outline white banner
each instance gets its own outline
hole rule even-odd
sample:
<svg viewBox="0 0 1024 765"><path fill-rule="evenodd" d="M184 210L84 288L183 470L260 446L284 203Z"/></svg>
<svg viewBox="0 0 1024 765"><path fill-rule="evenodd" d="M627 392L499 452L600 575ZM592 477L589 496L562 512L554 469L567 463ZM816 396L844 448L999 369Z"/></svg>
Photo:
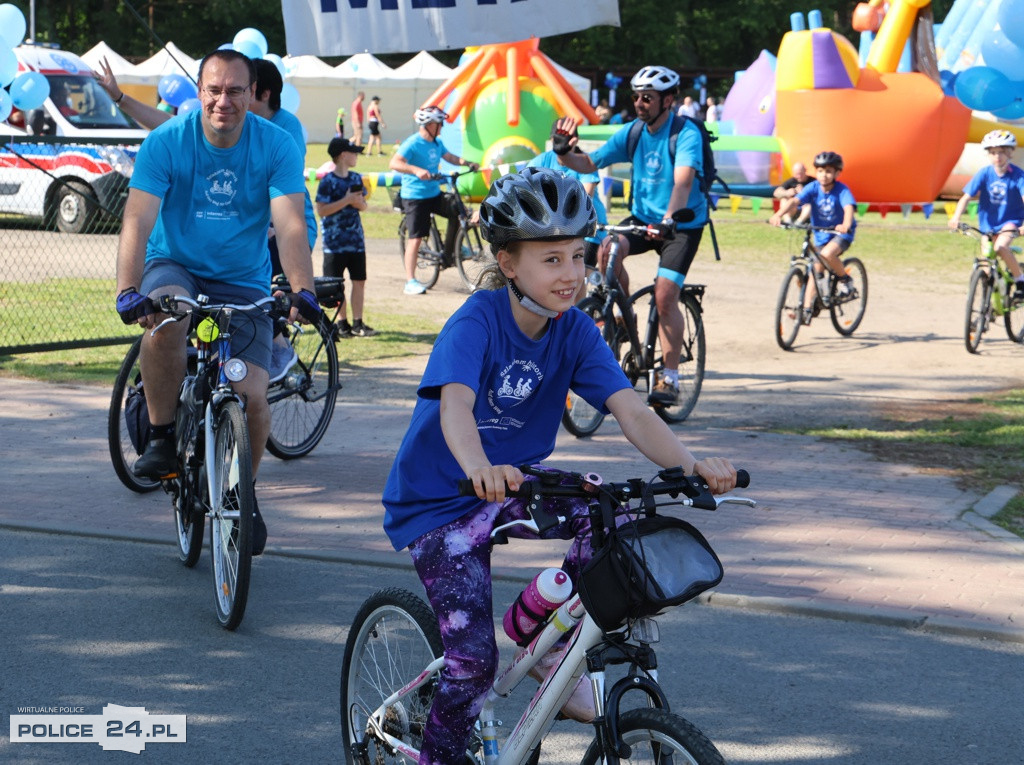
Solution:
<svg viewBox="0 0 1024 765"><path fill-rule="evenodd" d="M341 56L367 51L375 54L452 49L491 43L509 42L576 31L598 25L619 25L618 0L281 0L288 55Z"/></svg>

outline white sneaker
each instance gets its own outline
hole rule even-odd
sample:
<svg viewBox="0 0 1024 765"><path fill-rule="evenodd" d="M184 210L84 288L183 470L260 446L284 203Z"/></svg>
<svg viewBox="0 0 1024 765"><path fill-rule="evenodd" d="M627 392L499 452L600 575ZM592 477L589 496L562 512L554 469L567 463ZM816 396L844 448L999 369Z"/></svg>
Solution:
<svg viewBox="0 0 1024 765"><path fill-rule="evenodd" d="M405 285L404 290L404 294L409 295L417 295L426 293L426 287L416 279L410 279Z"/></svg>
<svg viewBox="0 0 1024 765"><path fill-rule="evenodd" d="M590 723L596 716L593 694L588 674L584 673L578 681L573 691L561 709L563 715L579 722ZM541 684L558 662L564 649L556 646L552 648L529 670L528 675ZM525 652L521 647L517 652L517 656Z"/></svg>
<svg viewBox="0 0 1024 765"><path fill-rule="evenodd" d="M291 368L298 361L297 356L291 344L274 342L272 345L272 353L269 374L269 382L273 383L283 379Z"/></svg>

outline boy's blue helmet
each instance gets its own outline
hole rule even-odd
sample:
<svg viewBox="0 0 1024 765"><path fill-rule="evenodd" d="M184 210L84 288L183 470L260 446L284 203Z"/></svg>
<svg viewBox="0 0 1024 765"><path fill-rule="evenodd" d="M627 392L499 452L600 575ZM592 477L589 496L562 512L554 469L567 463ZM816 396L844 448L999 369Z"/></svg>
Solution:
<svg viewBox="0 0 1024 765"><path fill-rule="evenodd" d="M564 239L591 236L596 229L596 214L593 203L580 182L547 168L527 167L523 171L503 176L493 183L487 196L481 204L480 213L484 237L493 245L501 247L512 241Z"/></svg>

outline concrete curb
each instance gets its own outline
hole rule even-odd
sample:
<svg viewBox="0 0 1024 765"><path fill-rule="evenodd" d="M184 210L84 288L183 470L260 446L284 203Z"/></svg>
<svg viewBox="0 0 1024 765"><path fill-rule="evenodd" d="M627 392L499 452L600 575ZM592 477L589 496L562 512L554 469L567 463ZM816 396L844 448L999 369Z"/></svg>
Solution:
<svg viewBox="0 0 1024 765"><path fill-rule="evenodd" d="M961 519L969 525L995 539L1008 545L1013 552L1024 555L1024 539L992 522L990 519L1003 509L1019 492L1017 487L1005 485L1000 485L991 490L987 495L961 514Z"/></svg>

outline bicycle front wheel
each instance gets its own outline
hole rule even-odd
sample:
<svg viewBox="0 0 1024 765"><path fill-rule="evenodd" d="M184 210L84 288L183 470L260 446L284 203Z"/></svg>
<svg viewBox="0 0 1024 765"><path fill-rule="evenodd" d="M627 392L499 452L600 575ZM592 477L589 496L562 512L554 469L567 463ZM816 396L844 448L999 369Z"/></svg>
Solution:
<svg viewBox="0 0 1024 765"><path fill-rule="evenodd" d="M1008 338L1012 341L1020 344L1024 344L1024 302L1013 302L1012 296L1015 286L1011 282L1008 286L1007 304L1004 315L1004 324ZM1024 264L1020 265L1024 270Z"/></svg>
<svg viewBox="0 0 1024 765"><path fill-rule="evenodd" d="M604 415L583 399L570 390L567 395L566 405L562 415L562 423L567 431L578 438L589 436L597 430L603 421ZM602 299L590 295L576 306L604 330L603 326L604 322L602 314L604 303ZM608 336L606 331L604 340L608 341ZM607 331L613 331L612 327Z"/></svg>
<svg viewBox="0 0 1024 765"><path fill-rule="evenodd" d="M140 456L130 439L125 418L125 405L130 395L135 395L142 390L141 374L139 360L142 339L140 335L128 349L115 380L108 410L108 446L113 468L119 480L130 490L140 493L147 493L159 487L159 480L134 476L133 467Z"/></svg>
<svg viewBox="0 0 1024 765"><path fill-rule="evenodd" d="M367 719L390 695L415 679L430 662L444 654L437 619L428 604L414 594L399 588L389 588L377 592L363 603L350 628L343 659L340 688L340 707L345 761L351 765L366 763L405 763L402 756L368 733ZM383 726L388 733L419 749L436 686L436 677L397 700L384 711Z"/></svg>
<svg viewBox="0 0 1024 765"><path fill-rule="evenodd" d="M621 738L631 749L629 757L618 759L624 763L665 763L697 765L725 765L725 760L711 741L691 723L678 715L660 709L642 708L621 713L618 721ZM602 761L600 742L595 740L590 746L582 761L583 765L593 765Z"/></svg>
<svg viewBox="0 0 1024 765"><path fill-rule="evenodd" d="M981 268L977 268L973 271L969 284L965 323L965 346L969 353L976 353L980 344L982 335L987 328L988 316L991 301L992 281L987 271Z"/></svg>
<svg viewBox="0 0 1024 765"><path fill-rule="evenodd" d="M472 292L480 288L482 279L487 268L495 263L488 247L482 238L479 227L462 227L456 237L454 247L455 259L459 273L467 289Z"/></svg>
<svg viewBox="0 0 1024 765"><path fill-rule="evenodd" d="M427 290L435 285L439 276L442 247L436 224L432 222L430 230L426 236L422 238L418 252L414 276ZM400 253L404 264L407 238L407 229L404 220L399 227Z"/></svg>
<svg viewBox="0 0 1024 765"><path fill-rule="evenodd" d="M830 304L830 315L832 323L837 332L844 336L850 336L859 326L863 318L868 298L868 283L866 270L863 264L858 258L852 257L842 260L845 272L853 281L849 295L840 297L836 292L837 280L832 279L833 289Z"/></svg>
<svg viewBox="0 0 1024 765"><path fill-rule="evenodd" d="M211 471L214 494L210 499L211 554L215 587L215 598L218 620L225 629L234 630L241 622L245 611L250 579L253 524L255 505L252 472L252 460L246 420L241 406L235 401L225 401L216 414L214 437L214 464L206 464L207 471Z"/></svg>
<svg viewBox="0 0 1024 765"><path fill-rule="evenodd" d="M799 266L793 266L786 275L779 293L775 314L775 339L780 348L787 351L791 350L801 325L803 304L807 280L806 269Z"/></svg>
<svg viewBox="0 0 1024 765"><path fill-rule="evenodd" d="M324 319L317 327L296 325L289 328L289 341L295 352L298 360L284 378L270 385L267 393L271 414L271 426L266 448L276 457L286 460L305 456L311 452L323 438L330 424L340 388L337 349L334 342L332 325Z"/></svg>

